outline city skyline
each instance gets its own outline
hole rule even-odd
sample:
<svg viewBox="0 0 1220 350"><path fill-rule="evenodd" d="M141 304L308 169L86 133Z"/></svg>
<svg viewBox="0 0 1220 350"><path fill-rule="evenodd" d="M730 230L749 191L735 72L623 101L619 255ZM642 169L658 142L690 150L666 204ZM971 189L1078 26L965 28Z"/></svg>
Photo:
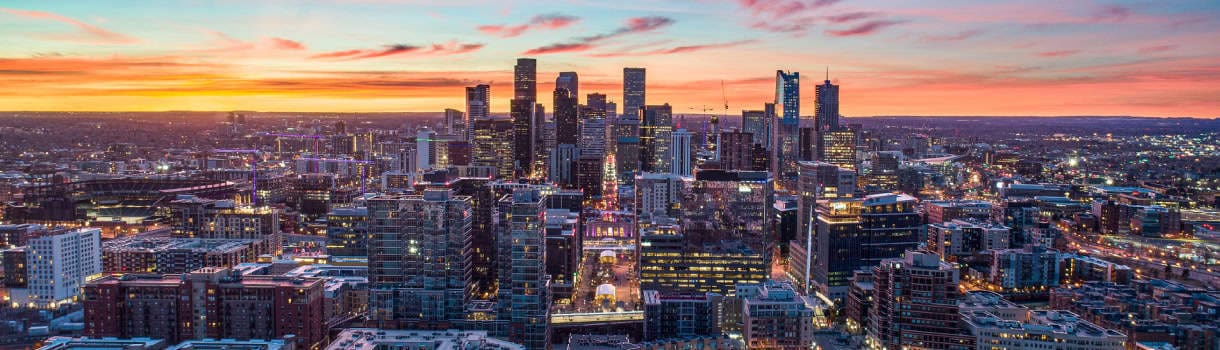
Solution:
<svg viewBox="0 0 1220 350"><path fill-rule="evenodd" d="M559 3L456 1L441 5L418 1L371 0L310 2L308 7L278 0L232 6L187 2L138 3L118 1L82 3L11 2L0 8L0 77L7 77L0 104L6 110L79 111L241 110L343 112L439 112L447 108L465 108L464 87L489 84L492 114L508 114L513 75L508 66L518 57L537 58L537 91L549 95L559 72L578 72L584 93L601 93L622 105L623 67L647 68L648 104L672 104L675 114L719 112L726 97L730 116L774 100L774 70L802 72L819 84L828 65L831 82L843 86L843 116L902 115L1114 115L1216 117L1220 106L1219 48L1214 45L1219 5L1200 1L1163 4L1128 2L1053 2L966 4L774 0ZM808 82L800 97L804 115L813 115L813 90Z"/></svg>

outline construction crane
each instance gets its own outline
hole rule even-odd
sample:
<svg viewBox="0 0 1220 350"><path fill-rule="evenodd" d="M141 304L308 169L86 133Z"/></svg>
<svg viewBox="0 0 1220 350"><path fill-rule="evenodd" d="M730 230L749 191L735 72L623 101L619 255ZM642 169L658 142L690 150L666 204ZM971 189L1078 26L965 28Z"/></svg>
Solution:
<svg viewBox="0 0 1220 350"><path fill-rule="evenodd" d="M313 158L298 158L298 160L325 162L345 163L368 164L372 164L375 162L363 160L343 159ZM366 166L360 166L361 190L362 197L366 192Z"/></svg>
<svg viewBox="0 0 1220 350"><path fill-rule="evenodd" d="M246 154L253 154L251 162L251 174L250 178L251 184L251 204L257 206L257 168L259 157L262 153L262 151L255 149L214 149L212 153Z"/></svg>

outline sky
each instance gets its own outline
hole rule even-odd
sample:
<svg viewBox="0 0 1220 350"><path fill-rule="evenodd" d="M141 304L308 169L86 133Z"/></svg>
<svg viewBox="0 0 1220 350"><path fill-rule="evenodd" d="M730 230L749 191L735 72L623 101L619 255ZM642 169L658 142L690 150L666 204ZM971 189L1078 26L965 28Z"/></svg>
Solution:
<svg viewBox="0 0 1220 350"><path fill-rule="evenodd" d="M622 67L647 67L647 104L673 104L676 113L725 113L736 115L774 100L776 69L802 73L801 114L813 115L814 87L827 78L841 86L841 112L846 116L913 115L1108 115L1220 117L1220 1L967 0L591 0L522 1L443 0L177 0L133 1L7 0L0 4L0 110L91 111L235 110L323 112L441 111L445 108L464 109L464 86L491 84L493 113L508 112L513 64L518 56L538 59L539 100L548 106L558 71L578 71L581 95L599 91L620 102Z"/></svg>

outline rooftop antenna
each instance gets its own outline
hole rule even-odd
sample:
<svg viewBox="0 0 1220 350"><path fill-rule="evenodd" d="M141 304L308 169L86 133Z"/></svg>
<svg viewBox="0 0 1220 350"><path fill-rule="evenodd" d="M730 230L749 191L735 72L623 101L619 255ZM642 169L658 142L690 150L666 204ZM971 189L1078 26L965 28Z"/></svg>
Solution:
<svg viewBox="0 0 1220 350"><path fill-rule="evenodd" d="M829 67L827 64L826 69L826 81L829 81Z"/></svg>

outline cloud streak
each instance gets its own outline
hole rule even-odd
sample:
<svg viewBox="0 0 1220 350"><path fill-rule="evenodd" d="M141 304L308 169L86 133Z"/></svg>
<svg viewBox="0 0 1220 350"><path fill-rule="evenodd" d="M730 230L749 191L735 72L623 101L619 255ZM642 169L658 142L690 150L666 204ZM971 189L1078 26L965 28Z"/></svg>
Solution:
<svg viewBox="0 0 1220 350"><path fill-rule="evenodd" d="M0 11L24 18L54 21L71 25L78 29L78 33L66 34L61 33L53 34L44 34L39 36L47 39L56 40L80 42L98 44L131 44L139 42L139 39L82 22L78 20L53 13L47 12L22 10L7 8L0 8Z"/></svg>
<svg viewBox="0 0 1220 350"><path fill-rule="evenodd" d="M1072 56L1077 54L1081 52L1080 50L1076 50L1061 50L1038 52L1036 55L1040 57L1049 57L1047 58L1056 57L1063 57Z"/></svg>
<svg viewBox="0 0 1220 350"><path fill-rule="evenodd" d="M675 21L671 18L658 16L652 16L648 17L633 17L626 20L623 26L618 28L613 31L596 35L577 38L572 41L563 43L557 43L531 49L524 52L525 55L537 55L586 51L595 47L596 43L623 36L649 32L672 25Z"/></svg>
<svg viewBox="0 0 1220 350"><path fill-rule="evenodd" d="M358 49L324 52L310 56L311 59L332 60L360 60L394 56L440 56L464 54L477 51L486 45L479 43L460 43L452 41L444 44L433 44L429 46L417 46L405 44L395 44L387 45L377 49Z"/></svg>
<svg viewBox="0 0 1220 350"><path fill-rule="evenodd" d="M740 46L756 42L758 40L742 40L722 43L680 46L646 51L634 52L618 52L598 53L587 55L590 57L606 58L611 57L648 56L679 54L708 50Z"/></svg>
<svg viewBox="0 0 1220 350"><path fill-rule="evenodd" d="M528 31L539 29L560 29L571 25L579 21L579 18L560 14L548 14L536 16L526 23L517 25L484 25L476 28L481 32L498 37L505 38L517 37Z"/></svg>
<svg viewBox="0 0 1220 350"><path fill-rule="evenodd" d="M874 34L882 29L902 23L902 21L890 20L873 20L846 29L830 30L826 30L825 33L830 36L839 37L861 36Z"/></svg>
<svg viewBox="0 0 1220 350"><path fill-rule="evenodd" d="M939 42L960 41L972 38L982 34L984 31L980 29L972 29L952 34L944 35L929 35L924 37L922 41L929 42Z"/></svg>

